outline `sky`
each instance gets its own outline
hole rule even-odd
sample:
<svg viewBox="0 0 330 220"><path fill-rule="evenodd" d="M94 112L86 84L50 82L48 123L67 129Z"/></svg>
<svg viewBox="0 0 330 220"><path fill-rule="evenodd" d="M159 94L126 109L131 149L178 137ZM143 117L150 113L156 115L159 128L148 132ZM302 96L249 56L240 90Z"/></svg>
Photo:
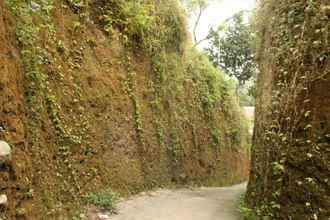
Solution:
<svg viewBox="0 0 330 220"><path fill-rule="evenodd" d="M213 2L206 10L202 16L199 26L197 30L197 36L198 40L201 39L205 38L206 35L207 37L208 32L211 27L216 27L222 22L236 13L242 10L250 10L254 8L255 6L255 0L221 0L223 1L217 0L213 0ZM193 24L196 19L195 18L197 17L192 17L190 20L190 30L192 30ZM203 43L205 44L201 44L200 48L207 46L207 43Z"/></svg>

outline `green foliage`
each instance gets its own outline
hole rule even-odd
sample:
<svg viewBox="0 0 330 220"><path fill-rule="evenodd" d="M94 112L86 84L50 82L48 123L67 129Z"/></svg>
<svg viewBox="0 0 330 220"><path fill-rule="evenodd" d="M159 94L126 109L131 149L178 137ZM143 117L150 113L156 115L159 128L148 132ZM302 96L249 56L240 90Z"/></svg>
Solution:
<svg viewBox="0 0 330 220"><path fill-rule="evenodd" d="M69 4L70 5L76 9L80 9L86 7L86 1L82 0L66 0Z"/></svg>
<svg viewBox="0 0 330 220"><path fill-rule="evenodd" d="M98 0L91 3L91 7L94 12L94 16L98 18L98 23L103 27L105 31L111 35L115 32L119 31L126 46L130 46L132 48L143 49L152 53L165 46L181 50L181 43L185 41L186 35L186 29L184 14L178 5L176 0L172 0L166 1L162 0L157 3L153 1L113 0L108 1Z"/></svg>
<svg viewBox="0 0 330 220"><path fill-rule="evenodd" d="M166 51L172 51L179 52L181 55L185 49L187 37L187 33L186 29L187 27L185 14L181 7L178 5L177 0L162 0L159 5L156 9L156 18L154 23L148 34L149 34L149 37L145 39L144 47L153 55L160 53L162 49Z"/></svg>
<svg viewBox="0 0 330 220"><path fill-rule="evenodd" d="M78 15L81 20L85 20L90 16L89 3L90 0L65 0L65 1L74 12L78 14Z"/></svg>
<svg viewBox="0 0 330 220"><path fill-rule="evenodd" d="M271 204L273 205L269 207L265 205L263 205L259 208L252 209L247 207L247 205L245 202L245 194L244 194L240 197L239 204L239 211L241 215L244 220L270 220L274 219L271 213L271 210L274 209L278 208L279 205L275 203Z"/></svg>
<svg viewBox="0 0 330 220"><path fill-rule="evenodd" d="M189 13L192 13L196 11L197 10L201 10L199 9L203 10L208 7L211 1L212 0L181 0L182 3L185 7Z"/></svg>
<svg viewBox="0 0 330 220"><path fill-rule="evenodd" d="M120 1L116 3L118 10L114 12L112 8L108 8L109 2L103 9L105 10L104 19L105 25L105 29L108 33L112 33L114 30L114 28L118 28L128 37L134 37L143 38L148 30L151 26L154 17L150 15L153 10L153 6L150 4L146 4L141 1Z"/></svg>
<svg viewBox="0 0 330 220"><path fill-rule="evenodd" d="M86 198L87 202L90 204L92 204L100 208L106 209L106 210L110 212L114 212L115 211L115 207L119 197L117 197L119 196L110 189L108 189L103 191L95 193L90 193Z"/></svg>
<svg viewBox="0 0 330 220"><path fill-rule="evenodd" d="M243 85L248 80L256 76L257 67L254 58L254 54L252 44L255 41L253 32L252 31L250 25L245 22L246 16L244 12L240 12L235 14L231 19L227 20L224 24L219 26L217 30L211 29L209 34L210 42L210 47L206 49L208 55L214 65L224 70L226 74L237 79L239 83L239 85Z"/></svg>
<svg viewBox="0 0 330 220"><path fill-rule="evenodd" d="M231 80L226 80L224 74L218 69L213 66L206 55L200 53L193 49L187 55L185 67L186 69L186 76L190 76L196 90L198 99L201 106L201 113L204 117L204 119L208 121L214 146L217 150L222 144L219 126L216 122L217 115L221 110L225 115L225 117L228 122L226 129L226 135L233 147L241 148L243 146L249 148L249 143L248 126L242 114L237 102L233 97L234 91L231 84Z"/></svg>
<svg viewBox="0 0 330 220"><path fill-rule="evenodd" d="M193 81L197 83L197 87L199 91L201 101L206 110L209 110L217 105L221 105L221 101L223 101L228 94L228 84L225 80L223 74L210 63L207 57L203 54L198 53L196 50L192 50L189 54L187 61L186 71L193 76Z"/></svg>
<svg viewBox="0 0 330 220"><path fill-rule="evenodd" d="M279 175L281 174L285 171L285 167L281 164L277 162L273 162L273 170L275 175Z"/></svg>
<svg viewBox="0 0 330 220"><path fill-rule="evenodd" d="M241 196L239 202L239 211L244 220L257 220L256 216L254 214L252 209L248 208L247 207L245 203L245 194L244 194L242 195Z"/></svg>
<svg viewBox="0 0 330 220"><path fill-rule="evenodd" d="M186 9L187 13L192 17L196 17L195 20L193 28L193 33L194 45L195 47L203 41L208 39L208 35L205 39L198 40L197 37L197 29L204 11L206 10L209 5L213 0L180 0L182 4ZM219 1L221 0L217 0Z"/></svg>
<svg viewBox="0 0 330 220"><path fill-rule="evenodd" d="M321 137L323 128L317 126L326 114L322 100L323 95L316 95L317 91L327 91L329 78L327 65L329 41L329 23L330 15L324 10L330 3L326 1L266 1L261 1L257 19L258 27L258 58L262 72L260 84L260 100L268 100L272 103L266 108L261 102L259 112L261 109L265 112L259 116L262 121L257 127L260 136L256 141L256 149L253 158L255 162L250 191L251 191L250 200L254 206L259 207L263 204L271 219L279 219L285 216L294 219L327 219L329 214L329 200L324 194L328 190L324 183L312 181L324 177L323 167L328 166L320 161L326 160L321 146L324 141ZM318 109L317 113L313 110ZM258 178L262 176L263 180Z"/></svg>
<svg viewBox="0 0 330 220"><path fill-rule="evenodd" d="M256 93L256 79L253 78L248 81L243 85L237 85L237 83L235 80L235 85L238 92L238 94L240 101L240 105L243 106L253 106L255 105Z"/></svg>
<svg viewBox="0 0 330 220"><path fill-rule="evenodd" d="M16 36L21 48L21 55L25 72L27 93L26 93L28 102L32 105L39 106L37 99L46 91L46 83L48 76L44 72L41 66L47 62L47 51L37 46L40 32L44 31L48 32L48 35L52 35L54 30L50 23L50 10L54 7L52 6L53 0L42 0L34 2L37 6L33 9L32 5L23 1L18 1L14 0L12 1L7 1L6 4L13 14L17 17ZM38 16L38 23L33 19ZM33 110L36 110L34 106Z"/></svg>

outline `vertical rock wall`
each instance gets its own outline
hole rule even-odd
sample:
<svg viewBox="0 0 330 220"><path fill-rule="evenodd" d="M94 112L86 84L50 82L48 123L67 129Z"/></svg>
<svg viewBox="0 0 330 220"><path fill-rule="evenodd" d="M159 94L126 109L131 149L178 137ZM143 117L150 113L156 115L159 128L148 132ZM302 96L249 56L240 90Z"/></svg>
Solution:
<svg viewBox="0 0 330 220"><path fill-rule="evenodd" d="M0 1L0 139L9 143L12 148L12 161L0 166L0 195L7 195L7 206L0 206L0 219L12 220L21 219L63 219L80 214L86 204L85 196L90 193L109 188L124 195L128 195L158 187L193 184L213 186L227 185L247 179L249 138L240 110L222 74L211 65L206 58L196 52L187 49L187 36L184 15L176 0L148 1L95 0L91 1L36 0L32 1L12 0Z"/></svg>
<svg viewBox="0 0 330 220"><path fill-rule="evenodd" d="M255 210L259 217L266 216L271 219L277 219L308 220L313 219L328 220L330 215L330 90L330 2L323 0L310 1L300 0L260 1L258 16L260 42L259 43L259 61L261 72L258 83L258 97L257 101L255 131L253 141L252 166L247 199L250 206Z"/></svg>

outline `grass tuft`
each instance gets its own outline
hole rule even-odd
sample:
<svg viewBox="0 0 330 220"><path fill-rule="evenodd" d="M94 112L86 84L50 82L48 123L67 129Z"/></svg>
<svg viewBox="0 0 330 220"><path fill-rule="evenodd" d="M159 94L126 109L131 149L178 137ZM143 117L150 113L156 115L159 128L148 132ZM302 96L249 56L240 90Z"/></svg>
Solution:
<svg viewBox="0 0 330 220"><path fill-rule="evenodd" d="M100 208L105 209L110 212L112 213L115 212L116 207L116 203L117 203L119 198L118 194L117 194L110 189L109 189L99 192L90 193L87 197L87 202L88 204L92 204Z"/></svg>

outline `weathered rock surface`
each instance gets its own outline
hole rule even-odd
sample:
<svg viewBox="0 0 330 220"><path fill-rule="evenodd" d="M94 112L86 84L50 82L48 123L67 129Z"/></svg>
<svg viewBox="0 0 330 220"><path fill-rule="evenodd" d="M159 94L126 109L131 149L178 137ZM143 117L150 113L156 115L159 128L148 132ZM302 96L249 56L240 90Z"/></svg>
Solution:
<svg viewBox="0 0 330 220"><path fill-rule="evenodd" d="M284 0L264 0L260 2L259 17L260 21L259 28L260 40L259 51L260 71L257 88L256 115L251 172L247 195L249 206L261 213L258 219L297 220L326 220L330 218L330 187L329 183L330 171L330 142L327 137L330 132L330 59L329 53L330 43L330 17L323 8L329 7L329 1L316 1L310 2L303 0L288 1Z"/></svg>
<svg viewBox="0 0 330 220"><path fill-rule="evenodd" d="M14 148L13 162L0 171L0 184L14 189L5 189L9 200L8 208L0 216L12 220L21 219L17 214L24 215L27 220L50 219L60 219L75 214L75 209L81 202L83 195L108 187L123 194L134 193L168 185L197 183L212 186L227 185L247 179L249 136L247 130L240 122L242 117L239 108L220 73L216 73L211 64L198 55L186 56L186 34L184 17L176 1L139 1L139 5L151 13L141 10L125 11L133 1L100 0L86 1L24 1L0 0L0 53L6 56L0 59L0 139L8 141ZM125 23L137 12L152 16L149 21L161 22L150 27L161 33L150 30L142 37L144 22L134 21L130 24ZM112 34L108 34L108 20L119 21L117 25L111 25ZM141 23L136 30L135 22Z"/></svg>

